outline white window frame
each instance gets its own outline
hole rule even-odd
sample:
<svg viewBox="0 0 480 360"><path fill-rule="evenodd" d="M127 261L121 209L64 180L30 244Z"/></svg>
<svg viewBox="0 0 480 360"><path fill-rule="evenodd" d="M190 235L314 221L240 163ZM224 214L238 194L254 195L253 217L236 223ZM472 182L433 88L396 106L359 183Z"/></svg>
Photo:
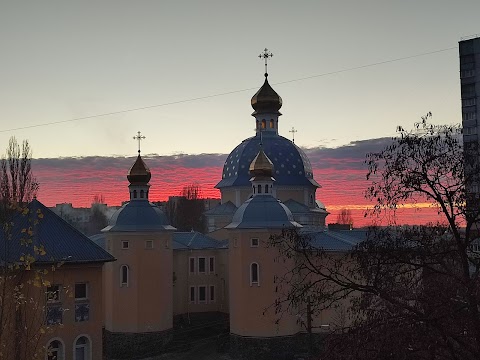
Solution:
<svg viewBox="0 0 480 360"><path fill-rule="evenodd" d="M197 297L196 290L195 286L190 286L189 289L189 296L188 294L189 299L189 303L194 304L196 303ZM193 301L192 299L192 295L193 294ZM192 289L193 289L193 293L192 293Z"/></svg>
<svg viewBox="0 0 480 360"><path fill-rule="evenodd" d="M206 274L207 272L207 258L203 256L197 258L197 273L200 274ZM200 268L200 259L203 259L204 261L204 271L201 271Z"/></svg>
<svg viewBox="0 0 480 360"><path fill-rule="evenodd" d="M80 347L85 347L89 350L86 351L86 356L85 360L92 360L92 342L90 336L89 336L86 334L80 334L82 335L78 335L73 342L73 352L74 360L78 360L76 357L77 342L81 337L85 337L88 341L88 344L84 344L77 346Z"/></svg>
<svg viewBox="0 0 480 360"><path fill-rule="evenodd" d="M215 274L216 268L215 258L214 256L210 256L208 259L208 268L209 274ZM212 263L213 265L213 270L212 267Z"/></svg>
<svg viewBox="0 0 480 360"><path fill-rule="evenodd" d="M189 273L190 275L194 275L195 274L196 266L196 262L195 257L189 257L188 268ZM192 265L192 259L193 261L193 268Z"/></svg>
<svg viewBox="0 0 480 360"><path fill-rule="evenodd" d="M146 250L150 250L154 249L154 245L153 240L145 240L145 248Z"/></svg>
<svg viewBox="0 0 480 360"><path fill-rule="evenodd" d="M129 241L124 240L123 239L121 243L122 247L121 245L122 250L128 250L129 248Z"/></svg>
<svg viewBox="0 0 480 360"><path fill-rule="evenodd" d="M259 242L260 244L259 238L251 238L250 241L250 247L255 248L259 247ZM256 240L256 245L254 244L254 240Z"/></svg>
<svg viewBox="0 0 480 360"><path fill-rule="evenodd" d="M130 279L130 270L128 265L126 264L122 264L120 267L120 287L129 287ZM123 268L126 267L127 271L126 282L123 281Z"/></svg>
<svg viewBox="0 0 480 360"><path fill-rule="evenodd" d="M89 298L89 287L87 282L79 282L74 284L76 288L76 285L81 285L81 284L85 285L85 293L86 297L81 298L77 298L76 296L76 292L74 295L75 297L75 301L79 301L88 300ZM74 290L76 290L75 288Z"/></svg>
<svg viewBox="0 0 480 360"><path fill-rule="evenodd" d="M46 299L47 303L57 303L61 302L62 293L61 295L62 285L60 284L52 284L51 286L47 287L46 292ZM58 287L58 290L54 291L49 291L48 288L50 287ZM57 298L55 299L50 297L51 293L54 293L57 292Z"/></svg>
<svg viewBox="0 0 480 360"><path fill-rule="evenodd" d="M208 290L208 297L209 303L215 303L216 299L216 289L215 285L209 285ZM212 296L212 287L213 289L213 299Z"/></svg>
<svg viewBox="0 0 480 360"><path fill-rule="evenodd" d="M199 285L197 288L197 293L198 303L201 304L207 304L208 299L208 295L207 291L208 287L205 285ZM200 289L203 288L205 289L205 299L203 300L201 300L200 295Z"/></svg>
<svg viewBox="0 0 480 360"><path fill-rule="evenodd" d="M249 280L250 278L250 286L260 286L260 267L258 263L256 262L252 262L249 267L250 275ZM256 265L257 267L257 281L253 281L253 274L252 269L253 265Z"/></svg>
<svg viewBox="0 0 480 360"><path fill-rule="evenodd" d="M60 352L60 353L57 360L64 360L65 358L65 344L62 339L58 337L53 337L55 338L51 338L47 343L46 348L48 350L48 348L53 341L57 341L61 343L61 349L55 349ZM45 360L48 360L48 351L47 351L45 355Z"/></svg>

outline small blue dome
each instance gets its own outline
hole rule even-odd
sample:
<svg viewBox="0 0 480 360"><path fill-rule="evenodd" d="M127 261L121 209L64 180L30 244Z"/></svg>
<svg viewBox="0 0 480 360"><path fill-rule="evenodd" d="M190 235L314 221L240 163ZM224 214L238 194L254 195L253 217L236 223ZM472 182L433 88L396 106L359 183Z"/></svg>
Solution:
<svg viewBox="0 0 480 360"><path fill-rule="evenodd" d="M104 232L114 232L153 231L176 230L175 228L171 226L165 214L155 205L146 200L138 201L138 200L127 203L118 210L111 218L107 227L102 230Z"/></svg>
<svg viewBox="0 0 480 360"><path fill-rule="evenodd" d="M262 147L265 153L272 162L275 170L273 174L276 186L288 185L295 186L303 186L308 185L319 187L319 185L313 178L313 171L309 159L303 151L291 141L273 132L262 132ZM223 168L222 180L216 186L216 188L223 188L233 186L251 186L250 181L249 166L257 154L260 148L260 134L245 140L232 151L227 158Z"/></svg>
<svg viewBox="0 0 480 360"><path fill-rule="evenodd" d="M294 221L291 211L281 202L270 195L258 195L252 197L242 204L235 213L231 223L225 228L234 229L283 228L301 227L301 225Z"/></svg>

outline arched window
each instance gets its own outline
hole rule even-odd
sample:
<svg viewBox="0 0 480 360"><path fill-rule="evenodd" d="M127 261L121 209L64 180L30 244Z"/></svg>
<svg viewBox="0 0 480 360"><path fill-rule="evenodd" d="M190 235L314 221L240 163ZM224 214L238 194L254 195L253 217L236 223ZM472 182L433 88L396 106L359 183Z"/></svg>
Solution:
<svg viewBox="0 0 480 360"><path fill-rule="evenodd" d="M262 188L260 184L258 184L258 194L261 194L262 192Z"/></svg>
<svg viewBox="0 0 480 360"><path fill-rule="evenodd" d="M313 205L313 196L311 193L309 199L309 204L312 205Z"/></svg>
<svg viewBox="0 0 480 360"><path fill-rule="evenodd" d="M47 346L46 360L64 360L64 345L61 339L57 338L50 340L50 341Z"/></svg>
<svg viewBox="0 0 480 360"><path fill-rule="evenodd" d="M137 190L134 190L133 193L133 198L137 198Z"/></svg>
<svg viewBox="0 0 480 360"><path fill-rule="evenodd" d="M144 190L142 190L144 189L140 190L140 198L144 198Z"/></svg>
<svg viewBox="0 0 480 360"><path fill-rule="evenodd" d="M266 120L264 119L262 119L262 123L261 127L262 129L266 129Z"/></svg>
<svg viewBox="0 0 480 360"><path fill-rule="evenodd" d="M123 287L128 287L129 285L129 269L128 265L122 265L120 269L120 286Z"/></svg>
<svg viewBox="0 0 480 360"><path fill-rule="evenodd" d="M250 266L250 286L255 285L259 286L259 267L258 263L251 263Z"/></svg>
<svg viewBox="0 0 480 360"><path fill-rule="evenodd" d="M256 192L256 189L254 185L253 187L253 194L257 193Z"/></svg>
<svg viewBox="0 0 480 360"><path fill-rule="evenodd" d="M271 119L269 124L271 129L275 128L274 127L274 121L275 120Z"/></svg>
<svg viewBox="0 0 480 360"><path fill-rule="evenodd" d="M265 193L266 193L270 192L268 190L268 186L266 183L265 188Z"/></svg>
<svg viewBox="0 0 480 360"><path fill-rule="evenodd" d="M91 343L88 337L84 335L80 335L76 340L74 343L74 360L91 360Z"/></svg>

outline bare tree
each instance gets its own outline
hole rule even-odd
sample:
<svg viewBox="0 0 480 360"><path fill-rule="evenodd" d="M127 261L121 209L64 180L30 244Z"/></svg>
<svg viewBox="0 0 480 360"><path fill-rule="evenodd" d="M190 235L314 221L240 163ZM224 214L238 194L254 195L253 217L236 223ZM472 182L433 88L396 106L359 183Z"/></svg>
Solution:
<svg viewBox="0 0 480 360"><path fill-rule="evenodd" d="M349 318L347 325L331 327L331 335L324 341L324 349L332 359L480 359L480 288L479 284L480 264L478 220L479 214L478 192L471 191L479 182L480 170L478 146L470 145L464 152L460 126L434 126L428 123L430 113L410 131L399 128L399 136L392 139L391 144L381 151L367 154L368 177L372 182L365 195L376 203L369 213L376 221L385 220L388 226L371 228L363 241L349 251L330 251L303 234L288 233L272 238L272 244L280 249L282 256L296 257L296 266L283 276L284 293L276 304L279 314L287 308L303 309L306 298L310 299L313 314L322 314L341 304L348 304ZM401 226L396 224L396 213L400 206L425 203L435 208L442 217L442 222L425 226Z"/></svg>
<svg viewBox="0 0 480 360"><path fill-rule="evenodd" d="M180 196L170 198L166 206L166 212L171 224L176 227L180 231L189 231L194 230L202 233L206 231L206 226L204 214L205 208L204 201L201 192L200 186L197 184L190 184L182 189Z"/></svg>
<svg viewBox="0 0 480 360"><path fill-rule="evenodd" d="M25 360L37 357L43 352L43 348L38 344L42 334L49 330L44 323L44 293L49 284L43 276L49 271L43 269L34 269L35 254L44 255L44 250L42 246L33 245L32 237L35 226L44 215L39 212L33 214L29 213L28 204L36 194L38 187L31 170L31 151L28 141L24 141L21 146L13 136L7 148L6 154L0 161L0 218L2 229L0 236L0 300L0 358ZM14 250L19 247L23 249L20 257L14 258L18 252ZM21 229L15 228L18 223L27 223L25 227Z"/></svg>
<svg viewBox="0 0 480 360"><path fill-rule="evenodd" d="M339 224L343 224L353 226L353 219L351 210L346 208L342 208L337 216L336 223Z"/></svg>

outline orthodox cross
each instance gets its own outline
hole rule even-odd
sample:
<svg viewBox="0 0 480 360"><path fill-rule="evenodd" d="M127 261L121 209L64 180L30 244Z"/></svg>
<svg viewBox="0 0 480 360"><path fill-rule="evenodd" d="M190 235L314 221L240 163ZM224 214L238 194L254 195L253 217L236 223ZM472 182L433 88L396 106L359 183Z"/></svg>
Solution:
<svg viewBox="0 0 480 360"><path fill-rule="evenodd" d="M265 74L267 74L267 62L269 58L273 57L273 53L269 52L269 51L266 47L263 52L263 53L257 56L261 59L263 58L265 61Z"/></svg>
<svg viewBox="0 0 480 360"><path fill-rule="evenodd" d="M140 155L141 147L141 140L145 139L145 136L141 135L141 133L142 132L138 131L136 136L135 136L132 138L138 141L138 152Z"/></svg>
<svg viewBox="0 0 480 360"><path fill-rule="evenodd" d="M292 129L288 132L292 133L292 141L294 144L294 139L295 133L298 131L294 129L294 127L292 127Z"/></svg>

